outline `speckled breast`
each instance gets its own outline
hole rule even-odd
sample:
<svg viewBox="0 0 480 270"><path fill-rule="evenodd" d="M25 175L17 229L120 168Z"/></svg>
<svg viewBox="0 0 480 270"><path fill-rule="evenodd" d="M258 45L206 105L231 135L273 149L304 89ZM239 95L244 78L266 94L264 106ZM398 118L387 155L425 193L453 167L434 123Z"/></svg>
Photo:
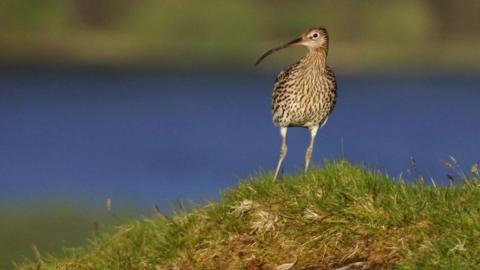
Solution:
<svg viewBox="0 0 480 270"><path fill-rule="evenodd" d="M303 127L320 126L324 123L335 106L336 96L336 84L334 74L311 74L305 73L295 78L290 80L290 83L279 84L274 90L272 97L272 103L273 121L276 126L281 127Z"/></svg>

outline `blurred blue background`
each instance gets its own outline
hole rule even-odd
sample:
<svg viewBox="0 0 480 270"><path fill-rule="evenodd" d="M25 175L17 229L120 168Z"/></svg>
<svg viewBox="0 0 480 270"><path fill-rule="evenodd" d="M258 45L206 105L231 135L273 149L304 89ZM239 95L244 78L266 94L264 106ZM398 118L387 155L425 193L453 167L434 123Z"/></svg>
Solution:
<svg viewBox="0 0 480 270"><path fill-rule="evenodd" d="M441 162L453 156L465 174L478 159L479 105L480 35L480 4L476 1L464 1L461 6L452 1L307 1L295 3L288 1L138 1L86 0L10 1L0 1L0 225L0 268L11 269L13 260L33 256L32 243L43 253L61 253L61 248L84 244L86 238L130 217L152 214L153 205L158 204L166 213L177 201L190 200L197 202L218 198L220 191L236 185L241 178L274 168L281 143L278 132L271 123L270 99L274 78L278 71L305 53L302 49L287 50L271 57L259 68L252 67L256 58L268 49L296 37L307 27L321 24L329 29L331 38L329 63L337 73L339 92L337 107L318 137L313 159L320 165L325 159L345 158L391 174L415 180L421 175L438 183L449 184L447 173L457 178L458 173ZM300 171L309 137L305 129L290 129L289 134L289 154L286 161L286 173ZM108 211L104 205L108 197L113 200L113 211ZM412 167L411 157L415 158L417 168Z"/></svg>

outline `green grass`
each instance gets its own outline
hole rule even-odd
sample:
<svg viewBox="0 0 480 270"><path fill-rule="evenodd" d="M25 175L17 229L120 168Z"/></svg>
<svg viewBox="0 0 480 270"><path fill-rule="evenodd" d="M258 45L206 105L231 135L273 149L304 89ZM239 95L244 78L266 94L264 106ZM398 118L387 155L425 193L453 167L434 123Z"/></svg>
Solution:
<svg viewBox="0 0 480 270"><path fill-rule="evenodd" d="M322 168L315 168L307 174L287 176L281 180L273 181L271 173L245 179L238 187L226 192L221 200L176 213L169 217L161 216L133 221L119 227L113 232L92 240L88 248L71 250L66 258L39 257L37 261L21 265L18 269L290 269L334 269L358 262L368 269L476 269L480 263L480 182L474 177L456 185L439 187L422 183L406 184L400 179L392 179L381 173L343 161L326 163Z"/></svg>

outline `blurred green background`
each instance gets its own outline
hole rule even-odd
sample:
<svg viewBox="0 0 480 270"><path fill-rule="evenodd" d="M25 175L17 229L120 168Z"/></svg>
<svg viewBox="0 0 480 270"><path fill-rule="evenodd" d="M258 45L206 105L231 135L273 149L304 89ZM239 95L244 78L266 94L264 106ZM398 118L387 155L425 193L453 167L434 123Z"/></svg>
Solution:
<svg viewBox="0 0 480 270"><path fill-rule="evenodd" d="M250 68L255 59L267 49L296 36L307 27L321 25L329 29L331 37L330 63L338 70L356 72L383 70L409 70L414 69L457 70L480 69L480 1L472 0L455 1L441 0L365 1L349 0L323 1L249 0L237 1L145 0L130 1L126 0L0 0L0 62L6 65L35 64L119 67L132 66L146 66L165 69L240 69ZM293 59L299 55L281 53L277 60L268 61L266 65L277 65L288 57Z"/></svg>
<svg viewBox="0 0 480 270"><path fill-rule="evenodd" d="M54 198L35 202L18 202L14 207L10 206L0 205L0 269L15 269L15 264L26 260L34 261L51 256L62 256L68 253L70 249L88 244L88 239L114 229L116 225L124 223L131 219L140 217L138 209L131 208L132 204L114 202L113 208L107 209L105 203L96 203L66 199ZM146 215L153 215L153 211Z"/></svg>
<svg viewBox="0 0 480 270"><path fill-rule="evenodd" d="M44 204L40 207L35 207L31 209L25 207L7 208L0 208L0 269L10 269L14 266L14 261L18 261L28 258L34 258L34 247L39 251L41 255L49 255L43 252L61 255L61 247L70 247L86 244L86 236L94 234L94 224L92 214L80 210L71 203L60 207L58 202L52 205Z"/></svg>
<svg viewBox="0 0 480 270"><path fill-rule="evenodd" d="M475 72L480 70L480 1L474 0L453 1L443 0L394 0L390 1L368 0L293 1L281 0L203 1L185 0L0 0L0 68L37 67L41 68L62 67L145 68L167 70L245 70L252 71L255 59L268 49L297 37L305 28L320 25L328 28L331 39L329 62L336 70L345 73L396 72ZM95 223L112 224L122 219L77 207L74 202L57 204L36 207L0 207L0 269L10 269L13 261L25 256L33 258L32 243L39 247L41 254L58 253L62 247L78 246L86 242L85 238L95 233ZM284 66L304 52L297 49L268 59L263 65L273 67ZM127 211L119 216L128 216Z"/></svg>

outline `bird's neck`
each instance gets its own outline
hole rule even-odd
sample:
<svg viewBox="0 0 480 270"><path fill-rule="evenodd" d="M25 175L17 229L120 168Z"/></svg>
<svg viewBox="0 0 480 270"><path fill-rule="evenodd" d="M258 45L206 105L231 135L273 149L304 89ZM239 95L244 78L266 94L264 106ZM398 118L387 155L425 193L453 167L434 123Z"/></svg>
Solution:
<svg viewBox="0 0 480 270"><path fill-rule="evenodd" d="M314 48L310 49L309 50L309 51L305 57L304 56L304 61L303 61L306 67L311 67L315 69L320 69L320 71L326 71L327 65L326 67L327 50L324 48L318 48L312 49Z"/></svg>

